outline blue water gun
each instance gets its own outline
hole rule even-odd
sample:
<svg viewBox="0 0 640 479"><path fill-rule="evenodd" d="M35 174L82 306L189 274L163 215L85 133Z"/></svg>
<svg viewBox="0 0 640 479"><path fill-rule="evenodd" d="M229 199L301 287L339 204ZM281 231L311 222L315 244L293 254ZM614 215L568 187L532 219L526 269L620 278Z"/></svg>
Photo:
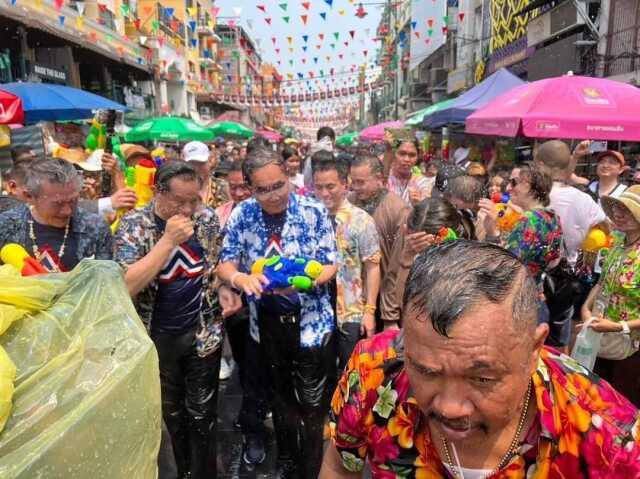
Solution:
<svg viewBox="0 0 640 479"><path fill-rule="evenodd" d="M304 291L308 290L313 286L313 282L323 273L323 265L317 261L301 257L288 258L275 255L269 258L260 258L253 263L251 270L252 274L263 274L269 281L269 285L265 287L266 291L277 289L284 289L292 286L299 291Z"/></svg>

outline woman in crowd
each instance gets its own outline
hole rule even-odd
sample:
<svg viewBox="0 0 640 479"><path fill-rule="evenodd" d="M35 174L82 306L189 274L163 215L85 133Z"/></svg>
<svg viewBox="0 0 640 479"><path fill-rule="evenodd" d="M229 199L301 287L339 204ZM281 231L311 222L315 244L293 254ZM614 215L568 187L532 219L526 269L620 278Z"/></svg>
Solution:
<svg viewBox="0 0 640 479"><path fill-rule="evenodd" d="M413 205L430 196L433 184L423 175L419 169L414 169L418 161L420 148L418 141L412 133L402 129L397 131L387 130L385 138L387 145L387 151L384 158L385 172L389 167L389 172L387 186L390 191L396 194L409 204Z"/></svg>
<svg viewBox="0 0 640 479"><path fill-rule="evenodd" d="M489 180L487 189L488 197L492 198L496 195L502 195L506 191L507 185L507 181L504 176L498 174L494 174Z"/></svg>
<svg viewBox="0 0 640 479"><path fill-rule="evenodd" d="M511 197L511 203L523 210L511 230L501 233L498 228L499 216L498 208L493 201L486 199L480 200L480 207L483 214L487 241L497 242L520 258L525 263L539 288L540 300L539 322L550 322L550 331L547 343L566 352L571 334L571 321L557 323L549 321L549 310L544 300L543 273L559 265L562 245L562 231L559 219L549 206L549 196L552 186L551 176L523 165L510 180L507 189Z"/></svg>
<svg viewBox="0 0 640 479"><path fill-rule="evenodd" d="M283 148L282 152L290 182L298 189L304 188L304 176L301 172L301 159L297 151L292 147L287 145Z"/></svg>
<svg viewBox="0 0 640 479"><path fill-rule="evenodd" d="M637 340L640 328L640 185L634 185L621 194L618 199L609 196L602 198L603 207L607 215L613 222L616 230L614 245L607 253L599 282L590 293L581 310L582 321L592 320L590 327L598 332L629 335L626 339L632 346L626 353L613 351L606 347L605 335L602 339L600 354L605 355L606 348L609 356L627 357L623 359L606 359L599 357L596 362L595 371L602 377L611 383L615 389L624 395L638 407L640 407L640 389L639 376L636 372L640 366L640 355L633 343Z"/></svg>
<svg viewBox="0 0 640 479"><path fill-rule="evenodd" d="M393 248L393 255L390 260L389 270L383 279L380 296L381 315L386 328L399 326L405 284L411 267L416 256L430 246L458 238L475 239L473 224L461 214L450 202L442 198L428 198L414 205L407 219L404 234L398 235Z"/></svg>

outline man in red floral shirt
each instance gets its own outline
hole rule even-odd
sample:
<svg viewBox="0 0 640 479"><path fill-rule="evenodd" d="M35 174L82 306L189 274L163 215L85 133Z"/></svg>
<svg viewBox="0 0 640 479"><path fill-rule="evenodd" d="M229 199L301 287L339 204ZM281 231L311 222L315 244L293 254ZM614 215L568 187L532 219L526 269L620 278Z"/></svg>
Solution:
<svg viewBox="0 0 640 479"><path fill-rule="evenodd" d="M640 478L640 450L638 446L638 410L606 383L568 357L544 346L548 325L537 325L535 284L522 263L510 253L494 245L459 240L430 248L415 260L404 294L404 331L390 330L358 344L333 397L330 424L334 444L326 450L320 479L361 477L366 460L370 463L373 478L461 479L498 478Z"/></svg>

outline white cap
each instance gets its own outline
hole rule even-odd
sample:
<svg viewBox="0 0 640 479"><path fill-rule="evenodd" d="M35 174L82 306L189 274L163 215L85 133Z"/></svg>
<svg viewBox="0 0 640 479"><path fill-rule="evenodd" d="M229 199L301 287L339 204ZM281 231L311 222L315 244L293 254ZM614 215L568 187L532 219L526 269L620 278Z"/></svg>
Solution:
<svg viewBox="0 0 640 479"><path fill-rule="evenodd" d="M209 160L210 152L208 147L205 143L197 141L192 141L185 145L182 152L184 161L206 162Z"/></svg>

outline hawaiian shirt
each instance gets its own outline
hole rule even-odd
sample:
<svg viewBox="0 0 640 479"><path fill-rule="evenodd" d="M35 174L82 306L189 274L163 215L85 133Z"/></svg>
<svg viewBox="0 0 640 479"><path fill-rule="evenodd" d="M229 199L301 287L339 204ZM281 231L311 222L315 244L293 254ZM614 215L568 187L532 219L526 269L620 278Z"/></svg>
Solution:
<svg viewBox="0 0 640 479"><path fill-rule="evenodd" d="M505 467L490 477L497 479L573 479L583 477L606 479L640 477L639 411L608 384L570 358L546 347L541 353L536 371L532 376L538 413L522 444ZM390 330L358 343L334 394L330 414L330 432L347 471L362 472L366 459L370 462L373 479L407 478L424 479L453 478L452 474L446 469L430 436L428 425L412 394L404 363L402 331Z"/></svg>
<svg viewBox="0 0 640 479"><path fill-rule="evenodd" d="M542 282L542 275L549 264L560 257L562 242L562 229L558 218L551 209L544 208L525 211L514 227L505 237L504 248L510 251L524 262L539 286Z"/></svg>
<svg viewBox="0 0 640 479"><path fill-rule="evenodd" d="M640 243L636 243L631 249L625 252L624 235L614 235L614 246L604 254L605 258L601 280L603 287L603 295L609 299L605 316L613 321L627 321L639 318L640 306Z"/></svg>
<svg viewBox="0 0 640 479"><path fill-rule="evenodd" d="M421 196L424 198L430 196L432 187L431 183L424 175L413 173L408 181L408 182L401 180L391 173L388 178L387 185L388 190L398 195L404 201L408 204L410 204L410 194L411 190L420 192Z"/></svg>
<svg viewBox="0 0 640 479"><path fill-rule="evenodd" d="M281 242L282 253L288 257L304 257L317 260L322 264L336 264L335 238L332 225L324 206L314 200L291 193L289 199L285 223L282 229ZM265 255L269 240L261 207L255 198L250 198L239 204L233 211L227 223L222 250L220 254L220 262L236 262L240 271L249 273L254 262ZM333 331L334 315L327 286L323 286L304 293L298 293L301 305L300 340L301 347L315 347L321 345L324 336ZM250 333L255 340L259 342L259 335L256 302L250 301Z"/></svg>
<svg viewBox="0 0 640 479"><path fill-rule="evenodd" d="M76 208L71 220L70 229L70 234L77 236L77 248L76 253L78 262L84 259L92 259L111 260L113 256L113 240L109 226L101 216L87 211L81 208ZM32 218L29 208L25 203L0 214L0 248L8 243L16 243L24 246L30 243L29 236L29 222Z"/></svg>
<svg viewBox="0 0 640 479"><path fill-rule="evenodd" d="M230 200L230 196L229 191L228 184L226 180L213 176L211 176L210 181L210 188L209 193L207 199L207 206L213 209L216 209Z"/></svg>
<svg viewBox="0 0 640 479"><path fill-rule="evenodd" d="M336 240L338 256L337 289L337 320L338 326L347 322L360 323L364 312L364 308L363 267L363 263L368 262L379 263L381 254L378 233L372 217L363 210L354 206L345 199L336 215Z"/></svg>
<svg viewBox="0 0 640 479"><path fill-rule="evenodd" d="M158 234L154 211L154 203L152 200L149 204L126 213L121 219L118 229L115 234L115 259L125 270L148 254L160 238ZM212 209L204 207L195 214L195 236L206 254L204 259L206 271L211 273L203 275L203 291L207 292L213 316L210 328L219 343L223 340L222 316L217 297L213 290L212 272L217 262L221 239L219 222L215 213ZM156 278L134 298L134 304L144 324L149 328L152 319L156 295L158 291L158 279Z"/></svg>

